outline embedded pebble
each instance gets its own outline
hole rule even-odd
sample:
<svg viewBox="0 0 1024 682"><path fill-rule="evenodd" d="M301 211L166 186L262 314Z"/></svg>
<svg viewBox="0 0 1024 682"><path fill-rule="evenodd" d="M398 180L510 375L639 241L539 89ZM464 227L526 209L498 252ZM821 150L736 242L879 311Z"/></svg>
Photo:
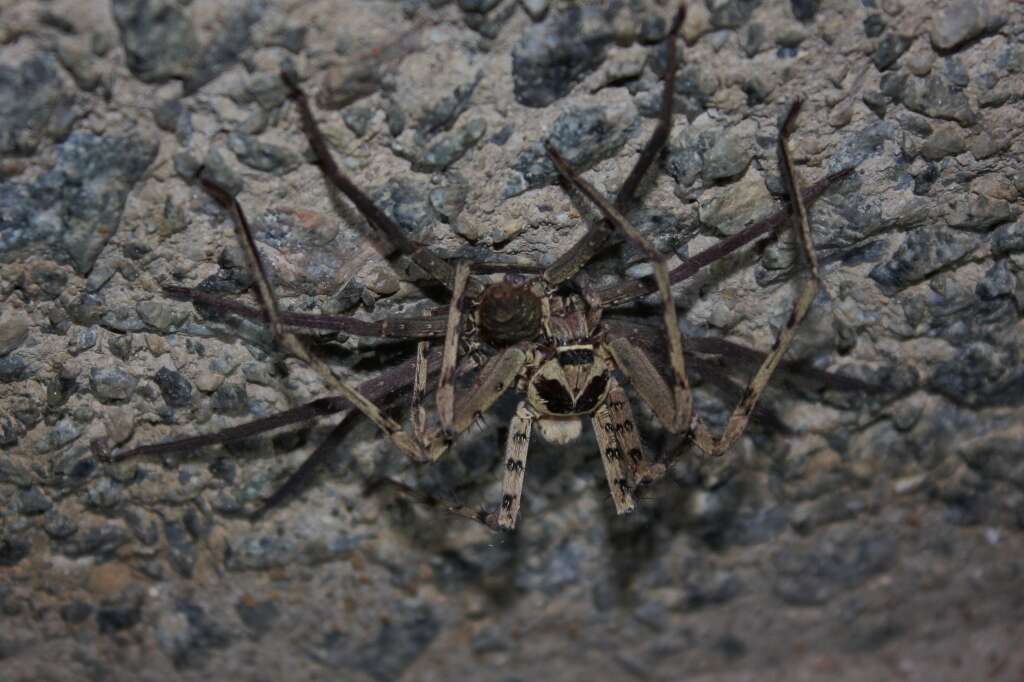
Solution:
<svg viewBox="0 0 1024 682"><path fill-rule="evenodd" d="M1017 279L1010 267L1008 258L998 261L986 272L984 278L977 283L975 290L976 295L983 301L990 301L1003 296L1009 296L1014 294L1018 284Z"/></svg>
<svg viewBox="0 0 1024 682"><path fill-rule="evenodd" d="M228 137L228 148L235 154L239 161L253 169L277 175L283 175L291 172L297 168L303 163L303 159L295 151L282 146L264 142L252 135L237 132L233 132Z"/></svg>
<svg viewBox="0 0 1024 682"><path fill-rule="evenodd" d="M248 401L249 400L245 384L235 383L221 384L214 392L211 398L211 407L216 411L222 413L236 415L246 414L249 408Z"/></svg>
<svg viewBox="0 0 1024 682"><path fill-rule="evenodd" d="M19 492L17 502L19 511L24 514L29 515L33 515L43 513L52 508L53 504L49 498L36 487L33 487Z"/></svg>
<svg viewBox="0 0 1024 682"><path fill-rule="evenodd" d="M179 305L175 305L161 300L138 301L135 309L138 316L145 324L158 330L166 332L179 327L187 321L190 315L188 310Z"/></svg>
<svg viewBox="0 0 1024 682"><path fill-rule="evenodd" d="M966 151L966 145L962 135L956 127L950 126L940 126L928 138L921 147L921 153L924 158L933 161L937 161L949 156L954 156Z"/></svg>
<svg viewBox="0 0 1024 682"><path fill-rule="evenodd" d="M88 92L95 90L100 84L104 72L101 63L94 57L92 53L72 40L65 40L58 41L57 48L57 55L60 62L71 74L79 88Z"/></svg>
<svg viewBox="0 0 1024 682"><path fill-rule="evenodd" d="M952 84L941 75L933 75L926 78L909 78L901 93L902 101L908 109L929 117L956 121L963 126L972 126L978 121L978 115L971 107L969 99L962 89Z"/></svg>
<svg viewBox="0 0 1024 682"><path fill-rule="evenodd" d="M876 68L880 71L884 71L892 67L909 48L913 41L912 37L899 35L892 33L887 33L879 43L876 49L872 54L871 59Z"/></svg>
<svg viewBox="0 0 1024 682"><path fill-rule="evenodd" d="M199 172L202 178L219 186L233 196L238 194L244 186L243 181L226 162L220 148L216 147L211 147L204 161L196 166L195 172Z"/></svg>
<svg viewBox="0 0 1024 682"><path fill-rule="evenodd" d="M0 313L0 356L5 356L20 347L28 337L29 325L29 318L25 311L7 306Z"/></svg>
<svg viewBox="0 0 1024 682"><path fill-rule="evenodd" d="M400 281L398 277L390 267L378 267L373 268L367 275L362 278L362 282L366 288L381 296L389 296L398 292L400 285Z"/></svg>
<svg viewBox="0 0 1024 682"><path fill-rule="evenodd" d="M135 425L134 420L134 410L129 406L117 406L104 411L103 416L103 420L107 437L112 444L119 445L129 440L133 434Z"/></svg>
<svg viewBox="0 0 1024 682"><path fill-rule="evenodd" d="M1024 251L1024 221L1019 221L1014 223L1001 226L992 233L992 244L993 252L997 254L1004 254Z"/></svg>
<svg viewBox="0 0 1024 682"><path fill-rule="evenodd" d="M775 209L773 200L760 173L754 169L750 169L740 180L726 187L712 199L699 203L699 216L702 223L713 227L726 236L738 233L749 225L774 213Z"/></svg>
<svg viewBox="0 0 1024 682"><path fill-rule="evenodd" d="M192 385L178 372L163 366L154 376L154 380L157 384L167 405L171 407L184 407L191 404Z"/></svg>
<svg viewBox="0 0 1024 682"><path fill-rule="evenodd" d="M955 0L938 13L934 19L931 34L931 41L937 51L948 51L953 49L984 32L989 20L986 0Z"/></svg>
<svg viewBox="0 0 1024 682"><path fill-rule="evenodd" d="M930 72L934 59L934 53L929 50L920 50L908 56L904 61L906 67L914 76L924 77Z"/></svg>
<svg viewBox="0 0 1024 682"><path fill-rule="evenodd" d="M477 118L472 120L449 133L439 136L432 144L417 155L414 160L413 169L419 172L428 172L443 171L460 159L470 150L477 145L486 134L487 128L486 122L482 119Z"/></svg>
<svg viewBox="0 0 1024 682"><path fill-rule="evenodd" d="M614 36L610 23L599 6L574 4L562 11L552 13L542 22L529 26L512 51L512 70L515 98L523 106L544 107L568 94L574 85L599 66L604 61L606 48L613 42Z"/></svg>
<svg viewBox="0 0 1024 682"><path fill-rule="evenodd" d="M35 374L35 370L20 354L14 353L6 356L0 357L0 382L5 384L23 381L31 377Z"/></svg>
<svg viewBox="0 0 1024 682"><path fill-rule="evenodd" d="M747 139L731 133L725 133L719 137L712 147L705 153L703 158L702 175L707 179L713 181L731 178L739 175L745 171L753 156L753 152Z"/></svg>
<svg viewBox="0 0 1024 682"><path fill-rule="evenodd" d="M124 401L131 397L138 383L138 378L118 367L94 368L90 370L90 387L93 393L102 401Z"/></svg>
<svg viewBox="0 0 1024 682"><path fill-rule="evenodd" d="M548 140L579 172L600 161L615 155L627 141L638 122L639 114L631 102L620 105L596 107L566 107L553 124ZM540 187L555 182L558 175L542 143L530 144L520 155L512 167L519 175L506 186L504 197L509 198L530 189Z"/></svg>
<svg viewBox="0 0 1024 682"><path fill-rule="evenodd" d="M53 113L60 110L71 111L73 99L71 94L64 92L56 64L51 56L44 54L35 54L15 65L0 64L0 102L5 103L0 110L0 155L14 155L23 156L33 154L41 142L59 140L71 130ZM73 118L65 123L73 123Z"/></svg>
<svg viewBox="0 0 1024 682"><path fill-rule="evenodd" d="M217 24L217 32L190 60L190 70L184 84L184 93L189 94L197 92L201 87L212 81L230 67L239 61L251 42L253 27L262 17L268 5L261 0L250 0L235 4L224 20Z"/></svg>
<svg viewBox="0 0 1024 682"><path fill-rule="evenodd" d="M923 280L930 274L950 265L962 261L977 248L979 241L976 237L943 229L930 228L916 230L908 234L889 262L876 266L870 273L870 277L889 292L901 289Z"/></svg>
<svg viewBox="0 0 1024 682"><path fill-rule="evenodd" d="M190 20L179 4L173 0L112 0L112 14L119 30L127 58L127 66L136 77L145 82L160 82L189 75L194 59L200 50L198 40Z"/></svg>
<svg viewBox="0 0 1024 682"><path fill-rule="evenodd" d="M67 418L59 420L53 429L48 432L44 438L37 442L36 447L36 452L43 453L53 451L65 446L77 439L82 433L80 428L72 419Z"/></svg>
<svg viewBox="0 0 1024 682"><path fill-rule="evenodd" d="M978 232L985 232L1000 224L1011 220L1020 214L1020 210L1005 200L999 199L991 199L983 195L971 192L965 196L960 196L948 202L948 209L945 215L946 222L953 228Z"/></svg>

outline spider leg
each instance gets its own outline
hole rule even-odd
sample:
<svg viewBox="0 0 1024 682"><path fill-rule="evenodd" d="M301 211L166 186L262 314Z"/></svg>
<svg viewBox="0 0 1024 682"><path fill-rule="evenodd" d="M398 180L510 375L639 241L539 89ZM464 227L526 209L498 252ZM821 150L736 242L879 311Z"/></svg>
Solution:
<svg viewBox="0 0 1024 682"><path fill-rule="evenodd" d="M114 462L141 456L193 452L202 447L241 441L256 435L282 427L349 410L352 403L341 397L324 397L285 411L212 433L189 437L162 443L147 444L124 450L115 449L106 456ZM359 385L359 392L371 400L389 403L409 382L409 377L413 369L413 361L406 361ZM427 370L429 374L436 374L440 363L440 351L434 351L427 359Z"/></svg>
<svg viewBox="0 0 1024 682"><path fill-rule="evenodd" d="M628 396L620 384L613 378L610 383L610 390L605 404L608 409L611 419L611 423L615 425L615 433L625 459L630 474L635 480L644 467L644 452Z"/></svg>
<svg viewBox="0 0 1024 682"><path fill-rule="evenodd" d="M525 401L519 403L514 416L510 422L506 445L502 486L502 494L497 523L499 527L511 530L515 527L520 507L521 497L532 426L535 416Z"/></svg>
<svg viewBox="0 0 1024 682"><path fill-rule="evenodd" d="M419 490L399 481L389 478L382 478L375 482L377 487L382 485L394 488L399 493L417 502L428 506L442 509L448 513L479 523L493 530L498 529L494 513L480 508L475 509L455 500L447 499ZM372 488L366 492L372 492Z"/></svg>
<svg viewBox="0 0 1024 682"><path fill-rule="evenodd" d="M437 402L438 414L442 432L450 433L453 427L455 398L453 378L458 356L460 333L465 294L471 268L466 262L459 262L456 266L445 336L441 370L437 394Z"/></svg>
<svg viewBox="0 0 1024 682"><path fill-rule="evenodd" d="M266 312L274 338L280 348L316 371L331 390L341 394L357 409L378 426L400 450L416 461L422 461L427 458L427 453L396 421L382 412L378 406L345 381L339 379L323 361L309 352L303 343L292 333L286 330L280 316L278 304L269 279L259 255L247 220L239 202L221 187L209 181L203 181L203 188L230 213L248 265L256 282L259 299Z"/></svg>
<svg viewBox="0 0 1024 682"><path fill-rule="evenodd" d="M617 514L632 513L635 509L635 501L627 474L627 464L624 460L624 449L620 436L624 434L625 427L621 413L614 415L606 403L598 408L591 417L592 426L597 440L611 495Z"/></svg>
<svg viewBox="0 0 1024 682"><path fill-rule="evenodd" d="M669 273L670 282L674 285L691 277L708 265L732 253L759 238L771 235L791 218L787 207L770 216L757 222L736 234L721 240L680 264ZM605 308L619 306L658 291L657 282L648 277L624 282L600 289L593 292L595 304ZM854 172L854 168L848 168L829 175L803 190L801 196L806 206L816 200L830 188Z"/></svg>
<svg viewBox="0 0 1024 682"><path fill-rule="evenodd" d="M343 416L341 420L315 449L283 483L250 514L250 520L257 521L263 518L270 512L296 497L305 489L307 485L326 464L358 422L358 412L349 409Z"/></svg>
<svg viewBox="0 0 1024 682"><path fill-rule="evenodd" d="M427 425L427 413L423 404L427 390L428 374L428 365L427 356L429 349L429 341L420 341L417 345L414 372L414 379L411 406L411 418L414 435L420 438L426 433Z"/></svg>
<svg viewBox="0 0 1024 682"><path fill-rule="evenodd" d="M161 455L195 451L200 448L211 445L237 442L271 430L343 411L348 405L347 401L330 397L318 399L288 410L216 432L183 438L167 442L146 444L128 449L114 449L105 456L111 461L120 461L146 455Z"/></svg>
<svg viewBox="0 0 1024 682"><path fill-rule="evenodd" d="M685 5L681 4L674 18L669 32L665 39L667 50L667 65L665 69L661 108L657 125L627 178L616 195L615 206L619 211L625 211L634 199L637 188L668 139L672 124L674 83L677 66L677 54L676 39L686 14ZM589 227L585 235L545 270L542 276L547 283L554 286L570 279L604 248L612 231L603 220Z"/></svg>
<svg viewBox="0 0 1024 682"><path fill-rule="evenodd" d="M332 157L322 132L314 116L307 96L299 84L297 75L292 68L284 67L280 75L298 107L303 130L316 156L317 163L328 180L351 201L372 226L385 236L392 247L409 258L432 278L450 291L453 286L454 271L450 264L426 248L415 243L405 235L399 225L389 217L341 171Z"/></svg>
<svg viewBox="0 0 1024 682"><path fill-rule="evenodd" d="M709 455L719 455L725 452L743 433L760 396L795 336L797 328L808 312L822 284L812 241L806 206L800 192L797 175L787 145L801 104L798 99L790 106L780 130L778 148L782 173L791 201L791 209L798 223L796 227L810 272L801 289L790 315L760 367L751 379L742 399L731 414L721 438L715 439L698 418L694 423L694 438L698 446Z"/></svg>
<svg viewBox="0 0 1024 682"><path fill-rule="evenodd" d="M702 375L717 382L725 377L720 372L716 377L714 373L718 368L709 361L702 361L699 355L712 355L721 357L731 367L749 368L752 372L765 361L767 353L718 337L691 336L687 338L685 352L688 370L693 363L700 363ZM817 387L849 392L859 392L874 394L883 392L883 388L843 374L815 368L804 363L783 360L777 369L792 377ZM664 344L652 336L653 329L651 325L611 316L602 316L602 324L611 336L626 336L633 344L643 346L652 358L666 355Z"/></svg>
<svg viewBox="0 0 1024 682"><path fill-rule="evenodd" d="M675 433L681 432L688 428L692 413L692 396L685 368L682 337L679 332L678 319L665 260L650 241L645 237L598 191L574 171L568 163L550 144L548 152L562 176L596 205L608 221L644 250L653 267L656 281L663 305L663 318L669 349L669 354L674 382L670 389L671 402L666 406L662 405L659 417L666 428ZM626 366L632 357L621 356L621 350L613 344L610 349L625 373L631 370ZM642 358L650 368L656 374L645 355L636 356ZM647 373L647 369L638 366L635 371Z"/></svg>
<svg viewBox="0 0 1024 682"><path fill-rule="evenodd" d="M488 360L481 369L469 390L454 401L451 428L447 430L439 428L429 434L425 448L429 451L431 459L436 461L448 450L455 437L465 431L507 391L514 385L516 377L525 365L527 360L527 354L523 349L513 346L503 350Z"/></svg>
<svg viewBox="0 0 1024 682"><path fill-rule="evenodd" d="M287 327L338 332L354 336L405 339L437 338L444 335L444 317L397 317L374 321L368 321L354 317L278 311L280 323ZM217 311L229 313L253 320L268 321L268 315L264 310L221 296L202 291L198 289L168 285L163 288L167 294L176 298L183 298Z"/></svg>

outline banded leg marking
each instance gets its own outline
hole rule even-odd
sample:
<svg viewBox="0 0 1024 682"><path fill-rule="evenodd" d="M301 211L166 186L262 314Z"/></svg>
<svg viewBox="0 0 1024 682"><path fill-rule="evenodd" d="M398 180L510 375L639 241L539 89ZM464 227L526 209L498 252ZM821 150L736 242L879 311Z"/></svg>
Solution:
<svg viewBox="0 0 1024 682"><path fill-rule="evenodd" d="M602 405L591 417L613 503L618 515L634 512L636 504L627 475L627 466L624 453L615 431L623 426L615 422L607 405Z"/></svg>
<svg viewBox="0 0 1024 682"><path fill-rule="evenodd" d="M510 422L505 451L504 470L502 482L502 495L498 515L498 524L501 528L514 529L520 508L523 483L534 415L524 401L518 405L515 415Z"/></svg>
<svg viewBox="0 0 1024 682"><path fill-rule="evenodd" d="M615 425L615 434L624 457L624 461L633 483L637 481L645 467L645 458L642 444L627 394L619 384L613 379L606 402L612 424Z"/></svg>

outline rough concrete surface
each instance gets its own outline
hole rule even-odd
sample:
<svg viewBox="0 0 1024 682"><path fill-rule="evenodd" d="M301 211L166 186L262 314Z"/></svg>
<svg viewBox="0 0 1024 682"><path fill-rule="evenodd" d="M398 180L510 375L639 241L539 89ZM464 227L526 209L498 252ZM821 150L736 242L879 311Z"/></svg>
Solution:
<svg viewBox="0 0 1024 682"><path fill-rule="evenodd" d="M684 259L784 205L775 145L779 118L794 96L805 100L792 143L805 184L847 167L857 170L813 205L810 218L826 284L789 355L804 367L856 377L876 390L822 389L780 374L763 401L769 410L720 464L688 452L630 517L615 517L591 434L564 448L534 438L518 530L498 533L367 483L388 476L429 493L492 508L498 503L502 445L515 400L503 401L436 466L412 466L368 424L359 424L300 495L256 522L246 519L327 436L335 417L189 453L107 463L89 447L95 439L125 447L214 432L324 395L315 372L279 357L261 325L210 313L164 295L163 285L194 286L252 302L251 283L226 215L197 185L200 171L238 190L286 310L379 317L428 310L423 273L387 252L351 205L327 190L277 74L283 59L294 61L340 165L413 237L449 257L547 264L581 235L596 213L559 186L541 143L551 138L602 192L615 192L656 123L671 3L540 0L196 0L0 0L0 677L4 680L716 680L1024 680L1024 220L1024 5L1010 0L693 0L683 32L673 132L629 216L663 253ZM803 273L789 233L712 265L675 289L684 332L766 350L788 315ZM367 379L406 358L409 346L316 333L315 348L344 374ZM745 382L751 365L707 357L696 406L720 430L740 388L707 391L723 373ZM599 285L649 273L640 251L620 245L586 269L585 283ZM665 456L674 441L638 406L647 450ZM654 298L624 311L659 320Z"/></svg>

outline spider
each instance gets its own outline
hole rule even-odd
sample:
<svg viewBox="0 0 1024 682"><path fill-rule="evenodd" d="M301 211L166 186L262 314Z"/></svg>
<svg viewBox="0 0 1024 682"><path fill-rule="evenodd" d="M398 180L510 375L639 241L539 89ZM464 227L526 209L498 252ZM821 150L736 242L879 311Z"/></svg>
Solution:
<svg viewBox="0 0 1024 682"><path fill-rule="evenodd" d="M256 514L264 513L291 495L350 430L358 414L366 416L404 453L417 462L437 461L458 437L508 392L520 396L506 439L500 506L496 512L475 511L454 503L443 503L450 511L496 528L514 529L519 512L527 457L533 426L551 443L567 443L580 435L586 419L594 430L615 511L622 515L636 509L636 489L665 475L669 462L648 462L625 387L631 386L667 431L691 440L705 455L721 455L742 436L759 399L815 298L821 282L805 206L849 172L837 173L802 191L787 146L800 103L791 104L779 132L778 153L791 208L759 223L668 270L664 256L625 218L642 180L663 147L671 130L677 35L686 12L681 5L666 39L667 62L658 124L613 202L608 200L582 179L552 145L547 152L565 183L595 205L603 217L568 251L545 268L532 270L447 260L413 241L340 170L332 157L295 70L286 64L281 71L320 169L388 243L421 268L451 298L446 310L422 318L403 317L371 322L352 317L294 313L280 310L241 204L221 186L203 179L203 188L229 212L255 283L260 309L194 289L168 285L168 293L214 309L267 322L280 349L315 369L334 394L278 414L211 434L113 452L96 445L110 459L192 450L206 444L228 442L325 414L346 413L321 445ZM753 240L769 234L790 220L795 223L809 273L788 319L769 353L762 354L723 341L695 340L685 349L670 286ZM417 340L415 357L356 387L339 377L290 330L297 328L340 331L351 335ZM759 365L728 420L722 437L715 438L694 411L686 363L714 376L693 351L753 356ZM577 285L574 277L618 235L638 245L653 266L654 276L597 290ZM605 310L656 293L660 296L667 363L637 337L650 333L634 323L602 318ZM411 386L411 430L406 430L384 410ZM424 402L432 379L436 379L437 425L430 426ZM475 375L466 393L456 395L456 376ZM440 350L430 344L443 338Z"/></svg>

